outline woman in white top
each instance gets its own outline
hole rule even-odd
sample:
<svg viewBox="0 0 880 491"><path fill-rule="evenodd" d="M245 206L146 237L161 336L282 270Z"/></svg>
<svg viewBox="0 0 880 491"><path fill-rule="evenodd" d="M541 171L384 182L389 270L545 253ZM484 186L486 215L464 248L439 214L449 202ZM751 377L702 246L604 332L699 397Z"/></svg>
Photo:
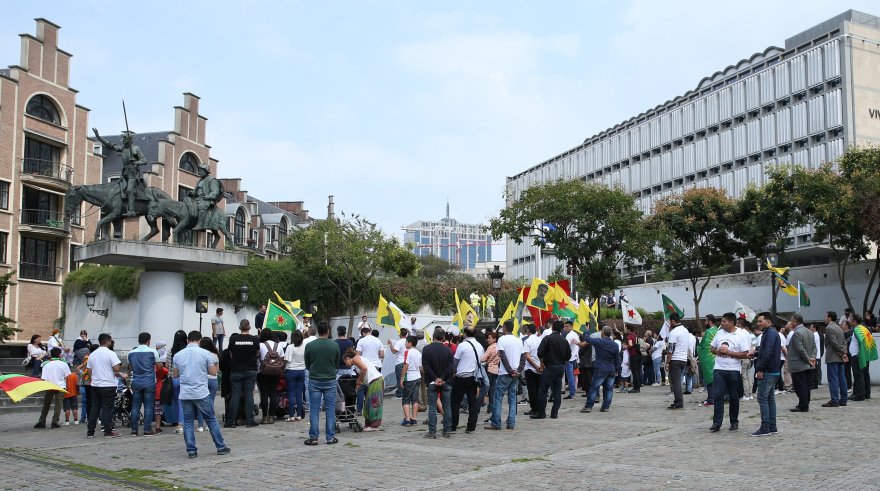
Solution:
<svg viewBox="0 0 880 491"><path fill-rule="evenodd" d="M284 358L286 362L285 370L285 374L288 402L288 416L285 421L292 422L301 420L304 416L305 363L304 358L305 345L303 342L303 337L301 331L294 331L291 335L291 344L286 347Z"/></svg>
<svg viewBox="0 0 880 491"><path fill-rule="evenodd" d="M41 336L36 334L32 336L31 341L27 347L27 366L31 366L32 370L31 376L36 377L40 377L42 371L41 364L46 355L41 343Z"/></svg>
<svg viewBox="0 0 880 491"><path fill-rule="evenodd" d="M381 426L383 407L384 383L384 379L381 373L370 362L358 355L354 348L349 348L343 355L342 361L349 367L357 367L359 373L356 386L358 391L363 384L367 386L363 410L363 414L365 419L364 427L364 431L376 431Z"/></svg>

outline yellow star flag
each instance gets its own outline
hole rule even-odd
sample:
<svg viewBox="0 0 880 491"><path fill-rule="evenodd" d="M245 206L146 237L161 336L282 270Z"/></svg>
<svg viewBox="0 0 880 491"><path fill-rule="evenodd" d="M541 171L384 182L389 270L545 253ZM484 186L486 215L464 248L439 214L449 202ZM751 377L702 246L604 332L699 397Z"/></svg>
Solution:
<svg viewBox="0 0 880 491"><path fill-rule="evenodd" d="M301 304L300 300L292 301L284 300L277 291L273 291L279 301L279 305L281 306L290 313L294 316L298 316L303 312L301 308Z"/></svg>
<svg viewBox="0 0 880 491"><path fill-rule="evenodd" d="M538 278L534 278L526 301L526 305L543 311L550 310L554 294L553 290L548 283Z"/></svg>
<svg viewBox="0 0 880 491"><path fill-rule="evenodd" d="M500 327L508 320L514 320L515 308L512 301L507 308L504 314L499 321L498 327Z"/></svg>
<svg viewBox="0 0 880 491"><path fill-rule="evenodd" d="M388 327L392 327L399 330L401 317L399 312L395 309L390 308L386 299L380 294L377 312L377 317L379 325Z"/></svg>
<svg viewBox="0 0 880 491"><path fill-rule="evenodd" d="M579 333L584 334L584 327L590 325L591 314L590 309L586 303L582 298L578 304L577 311L577 315L573 322L573 329Z"/></svg>

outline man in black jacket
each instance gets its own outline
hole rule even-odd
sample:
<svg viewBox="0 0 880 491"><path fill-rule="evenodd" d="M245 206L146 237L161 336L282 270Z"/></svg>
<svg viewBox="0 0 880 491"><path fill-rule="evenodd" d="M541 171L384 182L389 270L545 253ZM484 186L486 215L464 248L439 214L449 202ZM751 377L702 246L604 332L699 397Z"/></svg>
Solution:
<svg viewBox="0 0 880 491"><path fill-rule="evenodd" d="M776 418L776 405L774 389L781 374L782 365L781 354L781 339L779 334L772 322L772 318L769 312L761 312L757 318L757 324L762 331L758 350L755 354L755 368L757 384L757 396L761 417L761 427L750 435L755 437L766 436L777 433Z"/></svg>
<svg viewBox="0 0 880 491"><path fill-rule="evenodd" d="M551 410L550 417L556 420L561 402L562 380L571 352L571 348L562 333L563 321L555 320L552 326L552 333L543 339L538 348L538 357L541 361L541 374L538 395L537 414L529 415L533 419L546 419L547 393L548 389L552 389L553 404Z"/></svg>
<svg viewBox="0 0 880 491"><path fill-rule="evenodd" d="M449 437L452 421L451 412L451 401L452 379L454 372L454 364L452 350L443 344L446 334L442 328L438 327L434 331L431 343L422 349L422 364L424 371L424 381L427 385L428 431L425 435L426 438L436 438L437 403L438 395L441 399L441 404L444 409L443 416L443 424L442 437Z"/></svg>

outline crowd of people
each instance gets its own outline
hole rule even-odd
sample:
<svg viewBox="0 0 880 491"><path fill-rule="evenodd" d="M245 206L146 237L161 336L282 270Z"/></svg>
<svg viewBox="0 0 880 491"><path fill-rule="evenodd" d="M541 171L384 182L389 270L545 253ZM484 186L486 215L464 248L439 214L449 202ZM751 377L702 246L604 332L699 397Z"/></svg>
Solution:
<svg viewBox="0 0 880 491"><path fill-rule="evenodd" d="M374 431L381 426L386 387L382 369L387 347L395 362L394 396L402 406L402 427L427 424L426 438L449 437L462 427L465 434L475 433L484 410L483 430L515 430L518 406L528 405L524 415L532 419L558 418L562 401L575 398L579 389L586 400L581 412L610 411L615 391L638 395L643 385L670 386L671 410L684 408L683 396L700 387L707 397L701 404L714 409L710 432L720 431L727 404L730 430L738 430L740 401L757 397L762 423L752 436L777 434L775 395L793 392L798 397L792 412L810 411L810 391L819 388L824 357L831 396L823 408L844 407L850 402L871 399L869 365L857 363L859 346L852 332L865 322L848 310L840 323L835 312L828 312L824 323L805 326L800 314L778 329L769 313L760 313L752 323L729 312L718 318L708 314L701 329L687 329L677 314L671 314L664 331L638 333L633 325L624 333L608 325L593 333L578 333L570 320L552 320L543 326L525 323L516 335L513 321L505 321L498 331L478 331L472 325L455 334L442 328L400 329L398 339L383 343L364 315L358 327L359 339L350 338L345 326L338 326L335 340L326 320L289 333L261 328L252 336L250 321L243 319L223 350L222 310L212 322L212 338L177 330L170 348L161 340L152 348L150 332L140 333L137 346L129 351L125 370L109 333L102 333L94 345L85 330L69 349L55 331L46 355L38 335L31 340L27 363L36 375L59 386L66 392L47 392L36 428L46 428L49 409L55 405L51 428L59 428L62 409L66 425L86 423L89 439L100 429L105 437L118 437L115 420L120 394L130 393L130 435L154 436L162 433L163 424L183 435L188 456L197 457L195 432L209 431L219 455L230 453L220 429L249 428L281 421L296 423L309 414L309 435L304 445L319 445L320 413L324 412L325 443L336 444L337 416L349 401L337 401L341 380L350 381L354 388L350 409L363 420L363 431ZM214 415L216 393L225 401L222 422ZM259 393L259 405L254 399L255 387ZM419 412L428 414L420 424Z"/></svg>

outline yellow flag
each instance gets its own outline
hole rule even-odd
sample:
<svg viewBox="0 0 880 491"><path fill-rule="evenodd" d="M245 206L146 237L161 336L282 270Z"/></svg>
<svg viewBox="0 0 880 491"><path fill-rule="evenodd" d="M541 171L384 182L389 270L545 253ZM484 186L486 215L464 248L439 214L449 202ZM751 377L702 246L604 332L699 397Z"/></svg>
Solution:
<svg viewBox="0 0 880 491"><path fill-rule="evenodd" d="M513 316L514 327L513 334L518 337L520 328L523 322L523 317L526 307L524 296L522 288L519 293L518 299L514 309L514 318Z"/></svg>
<svg viewBox="0 0 880 491"><path fill-rule="evenodd" d="M399 312L395 309L390 308L386 299L380 294L377 315L378 324L387 327L392 327L398 330L400 329L400 323L401 317Z"/></svg>
<svg viewBox="0 0 880 491"><path fill-rule="evenodd" d="M485 313L486 312L487 302L487 298L485 295L481 295L481 311Z"/></svg>
<svg viewBox="0 0 880 491"><path fill-rule="evenodd" d="M301 308L301 304L300 300L292 301L288 301L283 299L277 291L273 291L279 301L281 306L290 313L295 316L299 316L303 312Z"/></svg>
<svg viewBox="0 0 880 491"><path fill-rule="evenodd" d="M467 327L475 327L479 320L479 317L476 312L468 303L463 301L459 308L459 318L463 320L462 324L462 328Z"/></svg>
<svg viewBox="0 0 880 491"><path fill-rule="evenodd" d="M534 278L530 290L526 303L529 306L540 310L545 311L550 309L554 294L549 284L538 278Z"/></svg>
<svg viewBox="0 0 880 491"><path fill-rule="evenodd" d="M777 275L776 278L780 291L781 291L791 296L798 297L799 295L798 288L789 282L788 280L781 276Z"/></svg>
<svg viewBox="0 0 880 491"><path fill-rule="evenodd" d="M590 309L587 305L585 301L581 299L578 305L577 312L577 316L573 323L573 329L579 333L583 334L584 330L584 326L589 325L590 321Z"/></svg>
<svg viewBox="0 0 880 491"><path fill-rule="evenodd" d="M432 341L432 333L428 331L430 330L429 327L431 326L426 326L423 330L424 336L424 338L427 343L431 343Z"/></svg>
<svg viewBox="0 0 880 491"><path fill-rule="evenodd" d="M464 318L461 309L461 305L462 301L460 299L456 289L454 289L454 297L456 309L456 315L453 319L453 324L456 325L460 328L462 328L462 324L460 320ZM459 322L456 324L456 316Z"/></svg>
<svg viewBox="0 0 880 491"><path fill-rule="evenodd" d="M788 271L789 271L790 267L773 267L769 261L768 259L767 264L767 269L779 276L783 276L787 275Z"/></svg>
<svg viewBox="0 0 880 491"><path fill-rule="evenodd" d="M500 327L508 320L514 320L515 307L512 301L507 308L504 314L499 321L498 327Z"/></svg>

